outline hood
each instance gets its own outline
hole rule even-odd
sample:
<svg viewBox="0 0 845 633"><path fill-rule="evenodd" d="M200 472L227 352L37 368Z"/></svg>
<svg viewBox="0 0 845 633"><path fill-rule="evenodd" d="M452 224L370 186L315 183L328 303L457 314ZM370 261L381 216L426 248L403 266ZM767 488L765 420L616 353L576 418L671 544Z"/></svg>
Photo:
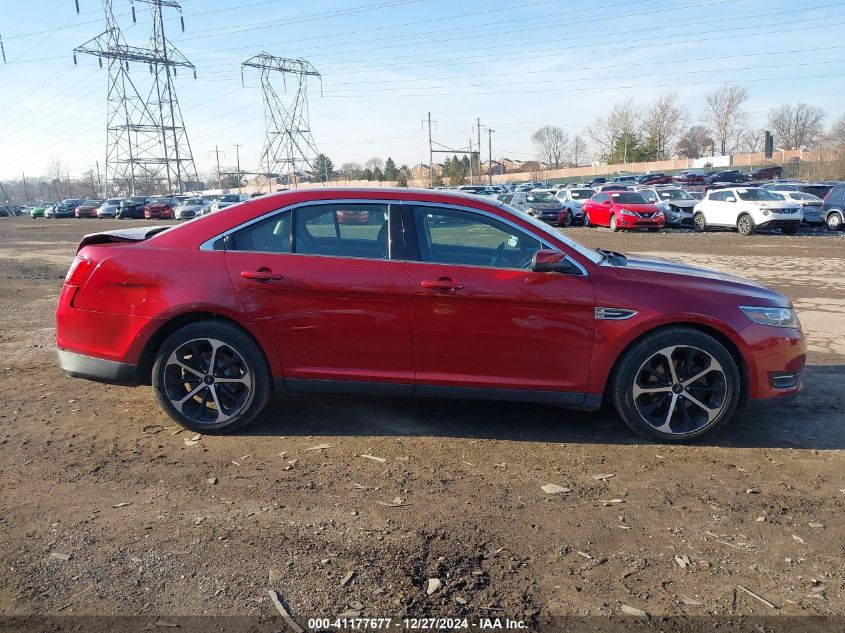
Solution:
<svg viewBox="0 0 845 633"><path fill-rule="evenodd" d="M624 208L629 210L640 213L654 213L658 211L657 205L653 204L642 204L628 203L614 202L613 205L616 208Z"/></svg>
<svg viewBox="0 0 845 633"><path fill-rule="evenodd" d="M627 257L627 265L616 267L622 277L637 278L642 272L670 275L676 279L667 282L667 284L675 284L687 281L690 285L707 286L709 290L718 290L723 293L736 295L739 301L756 301L763 305L785 307L790 305L789 299L784 295L745 277L708 268L678 263L658 258L639 257L635 255Z"/></svg>
<svg viewBox="0 0 845 633"><path fill-rule="evenodd" d="M665 204L682 209L690 209L696 205L699 201L694 199L690 200L671 200L667 199L665 200L661 200L661 203Z"/></svg>
<svg viewBox="0 0 845 633"><path fill-rule="evenodd" d="M562 208L562 204L558 202L527 202L528 206L534 209L551 210L558 210Z"/></svg>
<svg viewBox="0 0 845 633"><path fill-rule="evenodd" d="M176 211L195 211L201 209L205 207L205 205L198 205L200 204L195 205L180 205L176 207Z"/></svg>

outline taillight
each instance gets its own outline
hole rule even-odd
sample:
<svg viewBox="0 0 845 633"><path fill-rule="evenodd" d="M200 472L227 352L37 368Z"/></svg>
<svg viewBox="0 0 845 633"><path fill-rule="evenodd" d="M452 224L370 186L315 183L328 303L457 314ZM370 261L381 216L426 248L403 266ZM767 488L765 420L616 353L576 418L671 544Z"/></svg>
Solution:
<svg viewBox="0 0 845 633"><path fill-rule="evenodd" d="M69 269L65 279L65 284L78 287L81 286L93 270L94 266L94 262L90 259L83 256L77 255L74 259Z"/></svg>

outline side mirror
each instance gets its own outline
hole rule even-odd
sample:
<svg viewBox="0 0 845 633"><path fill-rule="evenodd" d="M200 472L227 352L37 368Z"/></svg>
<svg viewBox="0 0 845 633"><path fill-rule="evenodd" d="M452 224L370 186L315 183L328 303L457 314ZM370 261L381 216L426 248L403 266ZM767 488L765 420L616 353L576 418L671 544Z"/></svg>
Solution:
<svg viewBox="0 0 845 633"><path fill-rule="evenodd" d="M725 199L726 202L736 202L736 198L732 196L730 196Z"/></svg>
<svg viewBox="0 0 845 633"><path fill-rule="evenodd" d="M545 273L580 274L580 270L563 252L549 249L540 249L533 254L531 268L532 272Z"/></svg>
<svg viewBox="0 0 845 633"><path fill-rule="evenodd" d="M612 201L610 200L607 200L603 201L603 204L607 206L611 206L612 205Z"/></svg>

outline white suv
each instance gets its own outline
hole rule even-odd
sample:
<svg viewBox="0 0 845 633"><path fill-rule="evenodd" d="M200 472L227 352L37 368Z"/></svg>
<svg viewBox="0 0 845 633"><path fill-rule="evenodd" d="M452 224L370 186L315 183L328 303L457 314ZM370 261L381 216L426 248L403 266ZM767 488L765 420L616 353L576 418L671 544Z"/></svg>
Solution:
<svg viewBox="0 0 845 633"><path fill-rule="evenodd" d="M780 200L766 190L754 187L734 187L709 191L704 199L695 205L693 219L696 230L707 231L709 227L734 227L742 235L751 235L758 229L780 229L784 234L791 235L796 233L803 219L803 214L799 206L794 202Z"/></svg>

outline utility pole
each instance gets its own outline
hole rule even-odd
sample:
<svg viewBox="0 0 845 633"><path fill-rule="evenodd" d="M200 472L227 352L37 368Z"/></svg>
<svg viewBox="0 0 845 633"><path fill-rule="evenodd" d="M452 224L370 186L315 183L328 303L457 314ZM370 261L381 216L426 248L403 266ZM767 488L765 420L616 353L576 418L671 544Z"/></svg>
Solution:
<svg viewBox="0 0 845 633"><path fill-rule="evenodd" d="M432 123L431 114L432 113L428 112L427 120L428 132L429 158L429 188L433 188L434 174L433 154L432 133Z"/></svg>
<svg viewBox="0 0 845 633"><path fill-rule="evenodd" d="M492 167L493 169L492 160L492 134L494 130L488 127L487 129L488 133L488 185L492 186Z"/></svg>
<svg viewBox="0 0 845 633"><path fill-rule="evenodd" d="M22 173L23 181L25 192L25 201L27 206L29 206L28 190L25 173Z"/></svg>
<svg viewBox="0 0 845 633"><path fill-rule="evenodd" d="M469 167L470 185L474 185L474 172L472 168L472 157L473 149L472 136L469 139Z"/></svg>
<svg viewBox="0 0 845 633"><path fill-rule="evenodd" d="M477 142L478 154L477 158L479 185L482 181L481 158L480 160L481 150L481 130L480 117L478 117L476 122L477 134ZM472 152L470 155L470 161L472 161Z"/></svg>
<svg viewBox="0 0 845 633"><path fill-rule="evenodd" d="M236 151L236 165L237 173L238 191L240 194L241 188L241 173L239 157L239 148L243 146L240 144L234 144Z"/></svg>
<svg viewBox="0 0 845 633"><path fill-rule="evenodd" d="M215 149L208 152L210 156L213 152L216 156L217 172L217 187L222 189L221 184L221 180L220 165L219 156L221 152L215 144ZM225 152L222 152L224 155L225 157Z"/></svg>
<svg viewBox="0 0 845 633"><path fill-rule="evenodd" d="M97 159L95 162L97 172L98 190L99 194L105 198L105 193L103 190L101 178L99 165L99 161Z"/></svg>

